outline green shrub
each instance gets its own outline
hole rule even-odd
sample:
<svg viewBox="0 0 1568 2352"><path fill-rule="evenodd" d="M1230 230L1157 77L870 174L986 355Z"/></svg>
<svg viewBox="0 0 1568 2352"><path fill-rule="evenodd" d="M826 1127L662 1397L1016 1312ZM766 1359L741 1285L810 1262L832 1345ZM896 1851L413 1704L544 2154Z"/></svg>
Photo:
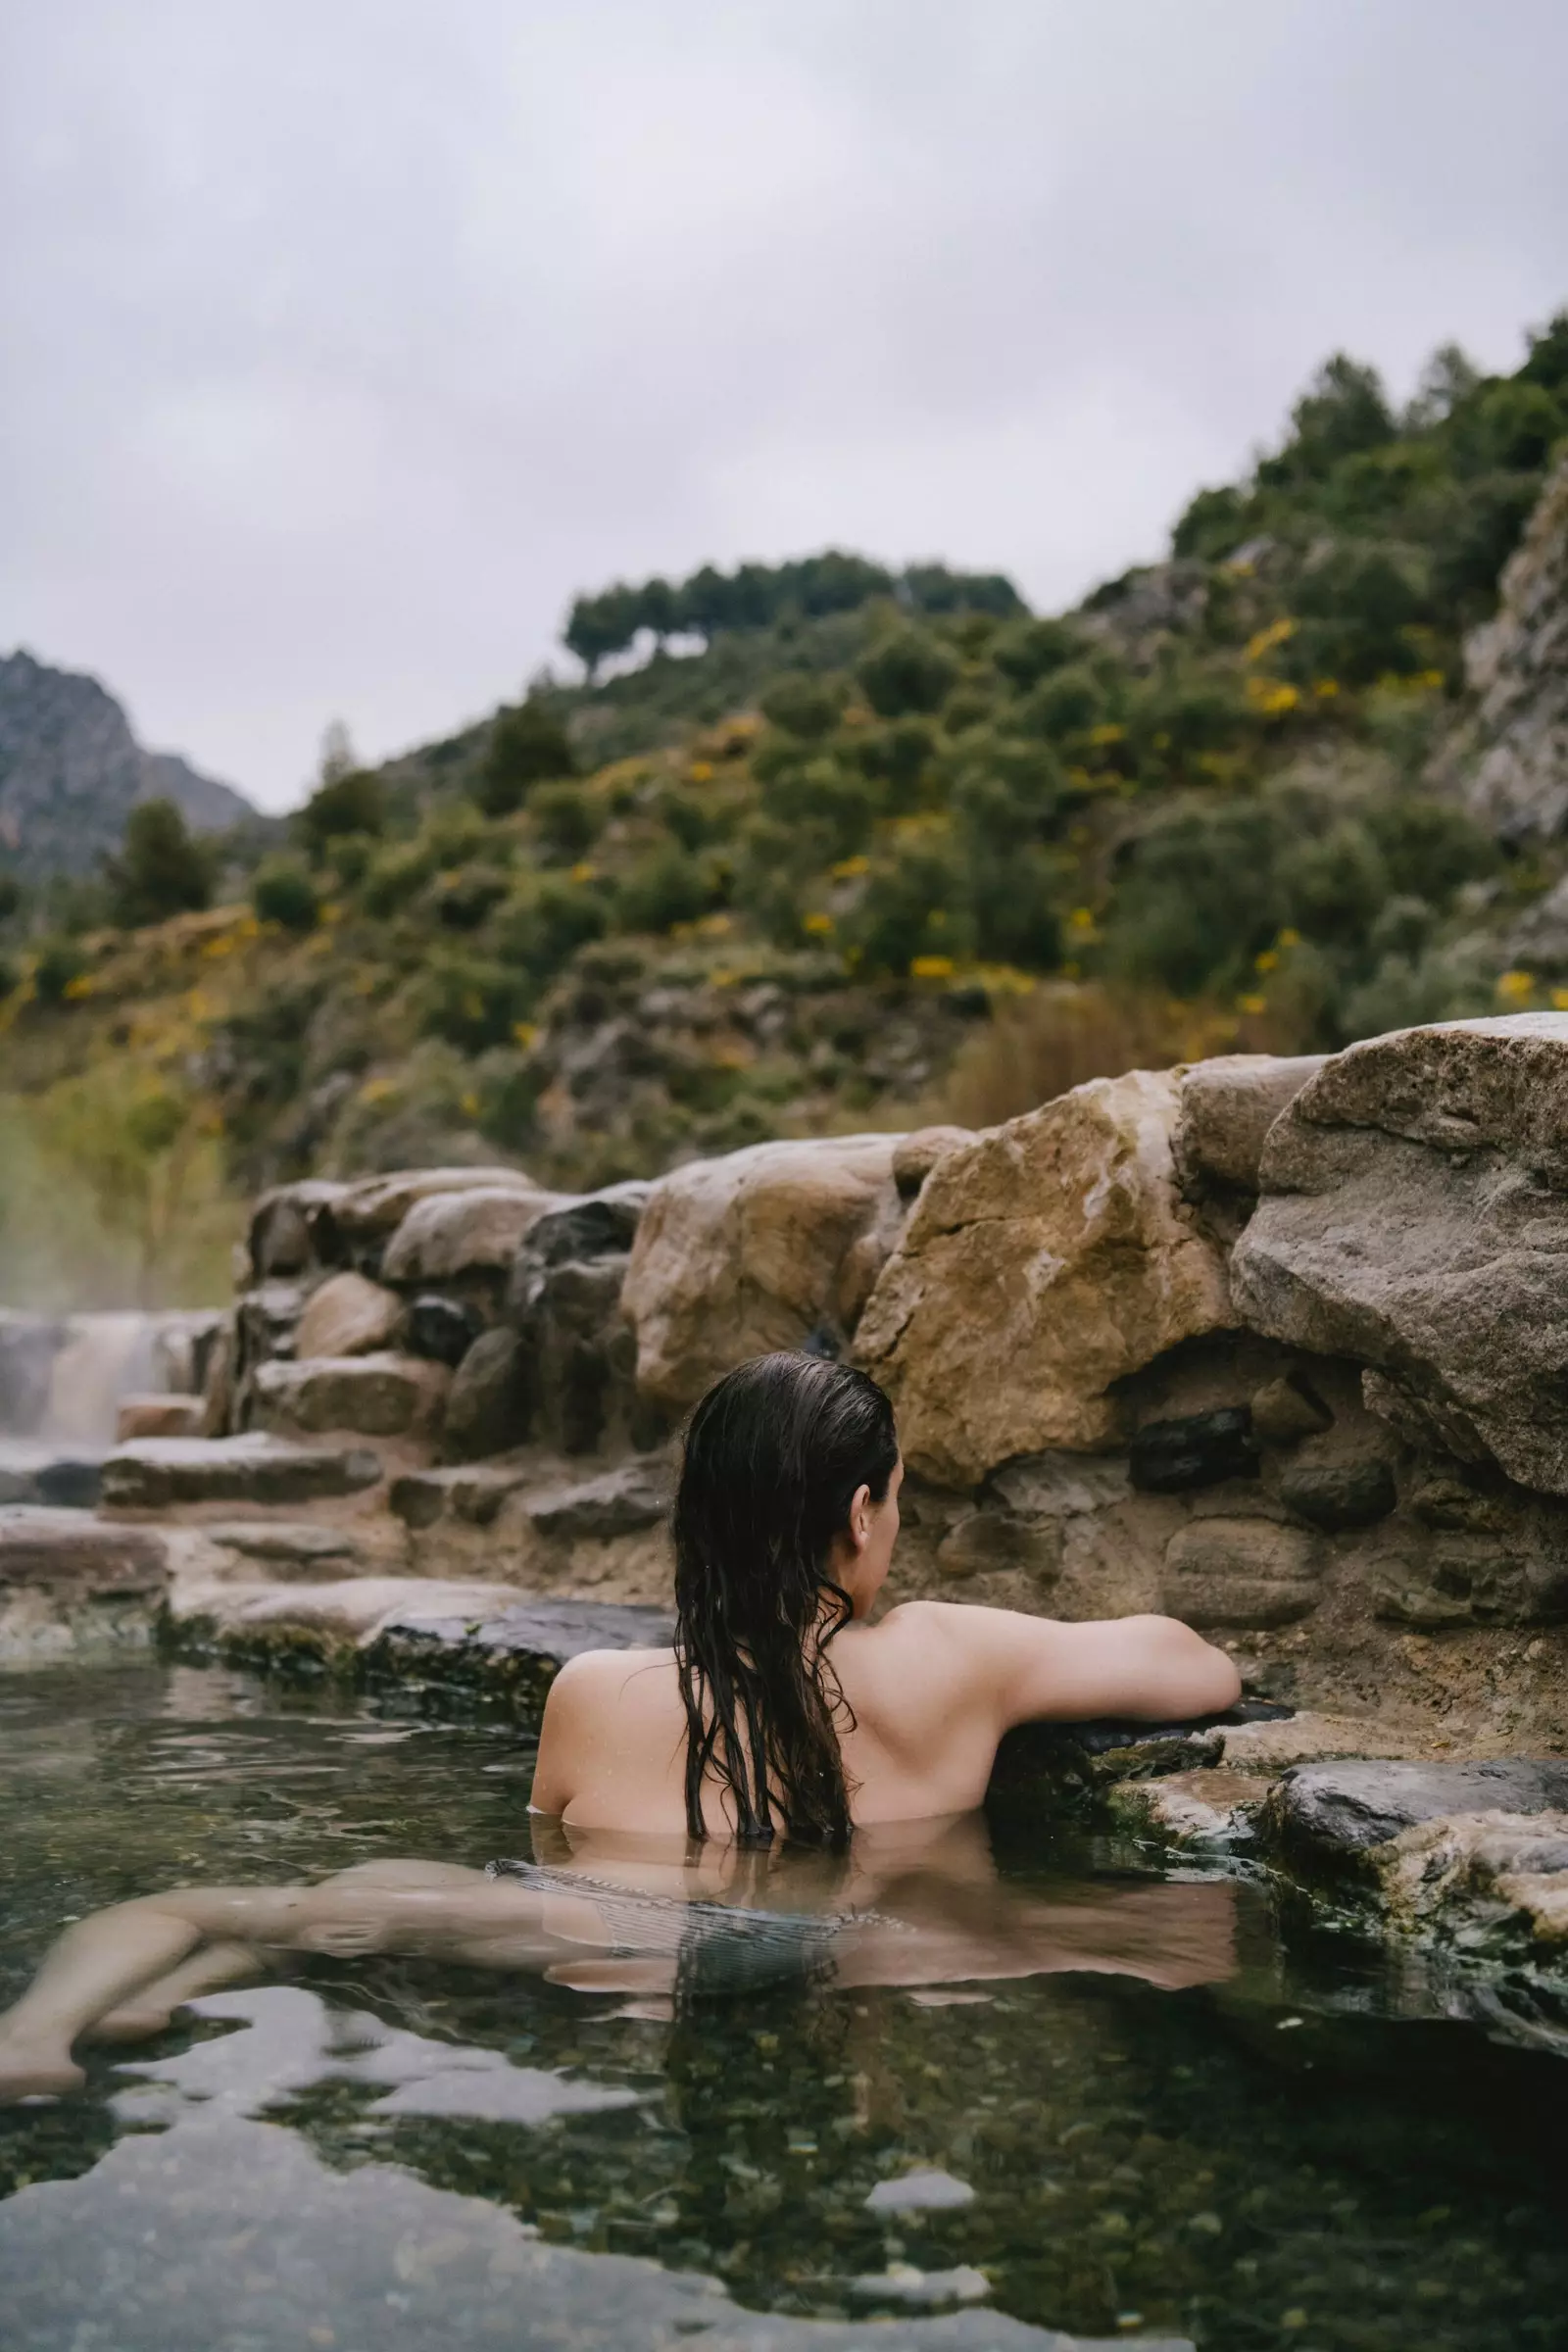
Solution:
<svg viewBox="0 0 1568 2352"><path fill-rule="evenodd" d="M814 742L834 732L848 698L842 680L807 672L790 672L778 679L760 698L761 710L772 725L801 740Z"/></svg>
<svg viewBox="0 0 1568 2352"><path fill-rule="evenodd" d="M274 923L291 932L303 935L316 927L319 911L318 901L308 871L296 861L274 858L259 866L252 883L252 904L259 921Z"/></svg>
<svg viewBox="0 0 1568 2352"><path fill-rule="evenodd" d="M1017 721L1025 730L1057 742L1083 732L1105 719L1108 701L1101 681L1087 665L1075 662L1047 676L1028 695L1018 709Z"/></svg>
<svg viewBox="0 0 1568 2352"><path fill-rule="evenodd" d="M541 845L548 854L566 861L580 861L598 838L605 822L599 806L580 784L563 779L538 784L529 796L529 812Z"/></svg>
<svg viewBox="0 0 1568 2352"><path fill-rule="evenodd" d="M878 714L889 719L909 712L934 712L939 710L958 678L959 662L947 647L921 630L903 628L890 635L858 663L857 675L870 705Z"/></svg>
<svg viewBox="0 0 1568 2352"><path fill-rule="evenodd" d="M606 934L611 918L605 896L599 885L553 874L534 878L514 893L491 930L500 955L541 983L553 978L577 951Z"/></svg>
<svg viewBox="0 0 1568 2352"><path fill-rule="evenodd" d="M1294 601L1301 623L1282 650L1283 665L1302 683L1325 676L1350 686L1369 685L1385 674L1402 674L1425 666L1429 658L1410 633L1427 615L1427 602L1405 560L1391 549L1343 541L1300 574Z"/></svg>
<svg viewBox="0 0 1568 2352"><path fill-rule="evenodd" d="M835 862L860 852L869 839L880 806L880 796L867 776L823 754L813 759L800 760L773 776L763 789L762 804L766 814L791 831L808 830L822 853L818 862Z"/></svg>
<svg viewBox="0 0 1568 2352"><path fill-rule="evenodd" d="M559 714L545 702L531 695L522 705L501 711L492 728L489 744L473 788L475 800L486 814L496 818L512 813L523 804L535 784L575 774L576 763L569 740Z"/></svg>
<svg viewBox="0 0 1568 2352"><path fill-rule="evenodd" d="M440 875L430 890L429 905L438 921L447 929L466 932L477 929L508 894L507 877L492 865L471 863Z"/></svg>
<svg viewBox="0 0 1568 2352"><path fill-rule="evenodd" d="M80 941L66 935L56 935L42 940L35 952L32 976L35 996L42 1004L57 1005L65 1000L72 984L87 974L89 959Z"/></svg>
<svg viewBox="0 0 1568 2352"><path fill-rule="evenodd" d="M420 1033L443 1041L469 1054L510 1041L514 1027L531 1006L533 991L529 976L515 966L449 950L437 952L426 958L415 996Z"/></svg>
<svg viewBox="0 0 1568 2352"><path fill-rule="evenodd" d="M665 932L677 924L695 920L710 906L710 887L698 860L675 841L668 841L646 855L621 881L615 898L621 925L630 932Z"/></svg>
<svg viewBox="0 0 1568 2352"><path fill-rule="evenodd" d="M1444 906L1466 881L1487 877L1496 869L1499 854L1491 839L1467 812L1454 803L1408 795L1367 805L1362 820L1381 854L1392 890Z"/></svg>
<svg viewBox="0 0 1568 2352"><path fill-rule="evenodd" d="M1105 960L1110 970L1132 980L1156 983L1179 997L1194 997L1209 986L1238 983L1249 971L1253 957L1271 946L1285 919L1273 873L1279 830L1273 810L1257 804L1229 804L1212 809L1182 811L1155 824L1136 845L1116 890L1105 937Z"/></svg>
<svg viewBox="0 0 1568 2352"><path fill-rule="evenodd" d="M111 860L108 867L114 920L129 928L160 922L181 912L203 909L210 904L213 886L213 861L207 847L192 837L180 808L171 800L157 799L139 804L128 813L121 856Z"/></svg>
<svg viewBox="0 0 1568 2352"><path fill-rule="evenodd" d="M1362 825L1346 818L1319 836L1308 835L1295 839L1277 856L1275 872L1286 921L1307 938L1325 945L1352 948L1362 944L1389 891L1389 871L1374 840Z"/></svg>
<svg viewBox="0 0 1568 2352"><path fill-rule="evenodd" d="M1069 623L1058 619L1030 619L997 633L990 654L997 670L1016 689L1025 693L1046 676L1076 659L1083 650L1083 638Z"/></svg>
<svg viewBox="0 0 1568 2352"><path fill-rule="evenodd" d="M387 846L373 857L365 876L362 893L363 903L368 914L383 919L396 914L416 896L436 867L428 843L416 841Z"/></svg>
<svg viewBox="0 0 1568 2352"><path fill-rule="evenodd" d="M932 956L960 960L972 953L974 944L967 878L958 843L944 825L933 824L897 844L873 863L858 905L842 923L844 941L855 956L858 969L869 974L906 975L916 958Z"/></svg>
<svg viewBox="0 0 1568 2352"><path fill-rule="evenodd" d="M1247 537L1247 502L1243 493L1232 485L1199 490L1174 526L1171 545L1173 558L1217 562L1232 552Z"/></svg>
<svg viewBox="0 0 1568 2352"><path fill-rule="evenodd" d="M892 813L912 813L925 802L932 775L932 762L938 741L937 730L929 720L908 714L883 726L863 728L849 739L845 748L865 776L886 787L886 806Z"/></svg>
<svg viewBox="0 0 1568 2352"><path fill-rule="evenodd" d="M380 837L388 822L387 797L381 777L372 771L355 768L328 778L320 784L292 820L296 836L313 858L322 858L332 845L349 836Z"/></svg>

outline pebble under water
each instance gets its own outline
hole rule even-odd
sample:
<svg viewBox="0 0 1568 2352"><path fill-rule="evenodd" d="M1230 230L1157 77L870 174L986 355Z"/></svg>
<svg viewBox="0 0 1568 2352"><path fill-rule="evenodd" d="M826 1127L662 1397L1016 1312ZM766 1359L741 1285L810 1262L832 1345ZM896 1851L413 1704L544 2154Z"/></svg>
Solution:
<svg viewBox="0 0 1568 2352"><path fill-rule="evenodd" d="M1348 1947L1293 1949L1260 1887L1234 1892L1234 1967L1223 1981L1175 1989L1094 1967L920 1988L815 1982L682 2006L412 1960L294 1961L278 1982L212 1996L152 2044L88 2053L84 2096L0 2111L0 2340L9 2352L402 2352L419 2345L637 2348L699 2340L713 2352L964 2347L973 2352L1107 2341L1229 2352L1511 2352L1568 2345L1568 2254L1556 2056L1491 2042L1476 2026L1398 2014L1381 1963ZM394 1853L473 1862L525 1849L531 1748L505 1720L436 1725L327 1694L279 1691L228 1671L147 1667L0 1677L0 2004L14 1999L65 1920L162 1886L304 1878ZM1082 1909L1138 1881L1011 1814L990 1825L1007 1887Z"/></svg>

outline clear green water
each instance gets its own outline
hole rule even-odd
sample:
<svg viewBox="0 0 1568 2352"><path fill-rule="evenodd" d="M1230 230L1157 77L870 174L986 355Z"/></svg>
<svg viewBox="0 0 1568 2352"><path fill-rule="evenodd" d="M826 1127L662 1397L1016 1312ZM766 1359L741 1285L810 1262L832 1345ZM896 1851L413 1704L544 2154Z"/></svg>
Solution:
<svg viewBox="0 0 1568 2352"><path fill-rule="evenodd" d="M222 1995L151 2046L93 2054L81 2100L0 2111L0 2345L24 2352L269 2352L284 2346L705 2345L784 2352L950 2345L1000 2352L1074 2339L1328 2352L1493 2352L1568 2344L1561 2062L1429 2017L1348 1951L1292 1951L1256 1889L1239 1889L1227 1978L1174 1992L1136 1978L1076 1970L993 1981L945 2005L894 1985L815 1986L701 2005L675 2022L528 1978L391 1960L300 1963L284 1984ZM0 2002L14 1997L65 1917L187 1880L285 1881L394 1853L476 1862L522 1848L531 1753L505 1723L437 1727L269 1690L231 1673L148 1668L0 1678ZM1071 1906L1116 1894L1126 1882L1014 1818L992 1825L1004 1892ZM887 2213L865 2202L878 2185L924 2167L956 2176L974 2195L950 2208ZM929 2279L945 2272L986 2295L964 2307Z"/></svg>

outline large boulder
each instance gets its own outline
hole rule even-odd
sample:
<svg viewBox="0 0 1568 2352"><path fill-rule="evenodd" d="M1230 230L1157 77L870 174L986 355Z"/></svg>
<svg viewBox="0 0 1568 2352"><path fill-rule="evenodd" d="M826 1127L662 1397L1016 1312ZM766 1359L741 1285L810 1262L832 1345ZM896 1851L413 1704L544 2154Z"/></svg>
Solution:
<svg viewBox="0 0 1568 2352"><path fill-rule="evenodd" d="M331 1223L340 1246L357 1260L368 1247L386 1242L416 1205L431 1199L480 1191L537 1192L540 1188L524 1173L504 1165L404 1169L366 1179L339 1189L331 1207Z"/></svg>
<svg viewBox="0 0 1568 2352"><path fill-rule="evenodd" d="M751 1356L807 1344L836 1353L853 1330L876 1266L890 1248L900 1211L892 1165L897 1137L890 1134L762 1144L677 1169L653 1188L633 1247L620 1301L637 1337L637 1385L644 1397L676 1412L694 1403L720 1374Z"/></svg>
<svg viewBox="0 0 1568 2352"><path fill-rule="evenodd" d="M543 1213L559 1204L559 1197L518 1181L434 1193L411 1205L387 1245L381 1263L382 1278L389 1284L417 1285L459 1278L471 1273L493 1274L509 1270L520 1241Z"/></svg>
<svg viewBox="0 0 1568 2352"><path fill-rule="evenodd" d="M923 1186L902 1241L878 1280L856 1336L856 1354L895 1396L906 1454L912 1467L944 1483L972 1486L1009 1457L1056 1448L1092 1451L1113 1444L1121 1432L1113 1384L1183 1341L1232 1322L1223 1260L1177 1193L1170 1147L1179 1099L1176 1074L1135 1072L1089 1083L939 1157Z"/></svg>
<svg viewBox="0 0 1568 2352"><path fill-rule="evenodd" d="M356 1357L318 1357L295 1362L273 1361L259 1368L254 1383L255 1411L262 1427L283 1435L344 1432L385 1438L423 1436L439 1425L451 1377L445 1367L423 1359L387 1352Z"/></svg>
<svg viewBox="0 0 1568 2352"><path fill-rule="evenodd" d="M1568 1014L1529 1014L1402 1031L1352 1047L1327 1062L1271 1129L1262 1163L1262 1200L1235 1251L1231 1277L1238 1307L1256 1330L1321 1354L1356 1357L1383 1377L1368 1396L1468 1461L1495 1460L1513 1481L1556 1494L1568 1489Z"/></svg>

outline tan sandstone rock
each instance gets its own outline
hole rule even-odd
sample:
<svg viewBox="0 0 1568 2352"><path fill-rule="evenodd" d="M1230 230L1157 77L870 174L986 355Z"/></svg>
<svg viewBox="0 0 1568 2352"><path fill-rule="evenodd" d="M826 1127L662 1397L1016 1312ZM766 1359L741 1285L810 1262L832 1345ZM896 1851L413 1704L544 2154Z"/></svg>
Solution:
<svg viewBox="0 0 1568 2352"><path fill-rule="evenodd" d="M206 1410L203 1397L176 1394L140 1394L121 1397L116 1414L116 1444L122 1444L145 1438L197 1437L204 1435Z"/></svg>
<svg viewBox="0 0 1568 2352"><path fill-rule="evenodd" d="M283 1435L346 1432L376 1437L423 1436L439 1424L451 1377L445 1366L410 1356L383 1353L355 1357L318 1357L295 1362L277 1360L259 1366L253 1387L257 1416L263 1428Z"/></svg>
<svg viewBox="0 0 1568 2352"><path fill-rule="evenodd" d="M405 1169L362 1180L348 1187L337 1187L331 1214L339 1233L354 1244L392 1234L416 1204L433 1198L481 1191L538 1192L541 1188L523 1172L501 1165Z"/></svg>
<svg viewBox="0 0 1568 2352"><path fill-rule="evenodd" d="M912 1467L944 1483L969 1486L1011 1457L1054 1448L1093 1451L1116 1441L1119 1415L1110 1386L1179 1342L1232 1322L1224 1264L1176 1192L1171 1152L1179 1082L1173 1073L1134 1072L1114 1080L1095 1080L941 1156L926 1180L901 1242L878 1281L856 1336L856 1356L895 1396L906 1454Z"/></svg>
<svg viewBox="0 0 1568 2352"><path fill-rule="evenodd" d="M559 1196L519 1183L436 1193L415 1202L406 1213L386 1249L381 1270L388 1282L405 1284L448 1280L472 1272L509 1271L519 1242L544 1213L563 1204Z"/></svg>
<svg viewBox="0 0 1568 2352"><path fill-rule="evenodd" d="M404 1302L395 1293L354 1272L343 1272L330 1277L309 1298L295 1332L295 1352L301 1358L357 1356L384 1349L394 1344L404 1314Z"/></svg>
<svg viewBox="0 0 1568 2352"><path fill-rule="evenodd" d="M637 1387L646 1397L676 1411L693 1403L723 1371L752 1355L800 1345L817 1328L841 1338L868 1270L855 1247L882 1230L889 1245L899 1209L892 1169L895 1135L766 1143L677 1169L655 1186L637 1231L621 1303L637 1334Z"/></svg>

